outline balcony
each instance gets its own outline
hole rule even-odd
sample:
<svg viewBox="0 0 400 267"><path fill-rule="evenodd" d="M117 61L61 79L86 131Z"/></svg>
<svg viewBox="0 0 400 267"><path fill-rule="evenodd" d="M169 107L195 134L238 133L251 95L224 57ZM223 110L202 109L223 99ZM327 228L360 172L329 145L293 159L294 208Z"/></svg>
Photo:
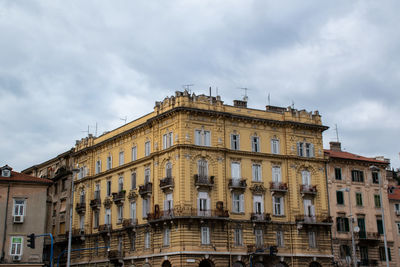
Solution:
<svg viewBox="0 0 400 267"><path fill-rule="evenodd" d="M148 195L152 194L152 183L150 182L146 183L144 185L140 185L139 188L139 194L143 197L147 196Z"/></svg>
<svg viewBox="0 0 400 267"><path fill-rule="evenodd" d="M360 259L362 260L358 261L359 266L378 266L378 260L372 259Z"/></svg>
<svg viewBox="0 0 400 267"><path fill-rule="evenodd" d="M230 179L229 182L228 186L231 190L245 190L247 186L247 183L245 179Z"/></svg>
<svg viewBox="0 0 400 267"><path fill-rule="evenodd" d="M124 219L122 222L122 224L123 228L127 230L131 230L133 228L138 225L138 220L136 219Z"/></svg>
<svg viewBox="0 0 400 267"><path fill-rule="evenodd" d="M200 176L197 174L194 175L195 185L197 189L202 188L211 189L214 185L214 176Z"/></svg>
<svg viewBox="0 0 400 267"><path fill-rule="evenodd" d="M118 261L123 259L124 255L123 251L115 250L110 250L108 253L108 257L111 262L118 262Z"/></svg>
<svg viewBox="0 0 400 267"><path fill-rule="evenodd" d="M112 198L114 203L118 205L123 203L125 199L125 197L126 191L124 190L120 190L122 191L112 193Z"/></svg>
<svg viewBox="0 0 400 267"><path fill-rule="evenodd" d="M110 224L102 224L104 225L99 225L98 230L98 231L100 234L109 233L112 229L112 225Z"/></svg>
<svg viewBox="0 0 400 267"><path fill-rule="evenodd" d="M276 182L272 181L274 182L270 182L270 191L276 193L285 193L289 190L288 189L287 183L280 182Z"/></svg>
<svg viewBox="0 0 400 267"><path fill-rule="evenodd" d="M79 237L84 235L85 234L85 230L83 229L77 228L79 229L73 228L72 231L72 236L75 237Z"/></svg>
<svg viewBox="0 0 400 267"><path fill-rule="evenodd" d="M262 244L250 244L252 245L247 245L247 252L251 254L255 253L260 254L265 253L269 253L270 250L269 247Z"/></svg>
<svg viewBox="0 0 400 267"><path fill-rule="evenodd" d="M309 195L314 196L317 194L317 186L315 185L311 185L303 184L301 185L300 186L300 191L303 196L305 195Z"/></svg>
<svg viewBox="0 0 400 267"><path fill-rule="evenodd" d="M271 217L269 213L251 213L251 221L260 222L269 222L271 221Z"/></svg>
<svg viewBox="0 0 400 267"><path fill-rule="evenodd" d="M100 193L99 191L95 191L94 194L94 200L93 198L90 202L90 207L93 209L100 209L101 205Z"/></svg>
<svg viewBox="0 0 400 267"><path fill-rule="evenodd" d="M86 210L86 203L84 202L79 202L81 203L77 203L75 209L78 214L84 214Z"/></svg>
<svg viewBox="0 0 400 267"><path fill-rule="evenodd" d="M331 216L317 215L296 215L295 217L296 223L298 223L306 225L324 225L328 226L332 225L333 221L332 217Z"/></svg>
<svg viewBox="0 0 400 267"><path fill-rule="evenodd" d="M172 190L172 189L174 186L174 179L171 177L166 177L160 180L160 188L164 191L168 190Z"/></svg>
<svg viewBox="0 0 400 267"><path fill-rule="evenodd" d="M361 231L357 233L357 235L359 242L363 243L374 242L372 243L379 242L381 237L379 233L377 232L371 232Z"/></svg>

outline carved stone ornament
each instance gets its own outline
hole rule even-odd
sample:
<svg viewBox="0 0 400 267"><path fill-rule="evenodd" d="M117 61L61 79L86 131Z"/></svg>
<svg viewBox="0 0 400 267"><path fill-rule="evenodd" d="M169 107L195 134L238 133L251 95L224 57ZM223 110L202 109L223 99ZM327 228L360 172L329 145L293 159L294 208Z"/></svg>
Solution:
<svg viewBox="0 0 400 267"><path fill-rule="evenodd" d="M107 199L106 197L103 203L105 208L110 208L112 204L112 200L111 199L107 197Z"/></svg>
<svg viewBox="0 0 400 267"><path fill-rule="evenodd" d="M138 197L138 195L135 190L131 190L128 195L128 199L131 201L135 201Z"/></svg>
<svg viewBox="0 0 400 267"><path fill-rule="evenodd" d="M264 194L266 190L266 188L261 184L253 184L249 189L251 190L253 194Z"/></svg>

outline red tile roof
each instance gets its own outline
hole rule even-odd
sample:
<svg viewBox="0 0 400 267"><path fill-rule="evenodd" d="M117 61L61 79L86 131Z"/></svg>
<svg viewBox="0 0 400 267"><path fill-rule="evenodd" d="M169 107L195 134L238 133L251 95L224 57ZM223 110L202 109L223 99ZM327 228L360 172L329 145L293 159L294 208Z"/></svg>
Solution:
<svg viewBox="0 0 400 267"><path fill-rule="evenodd" d="M352 160L364 161L373 163L384 164L389 164L389 163L384 161L366 157L361 156L347 152L342 151L328 150L325 149L324 152L331 158L336 158Z"/></svg>
<svg viewBox="0 0 400 267"><path fill-rule="evenodd" d="M19 183L17 182L24 183L32 183L47 184L51 184L52 182L51 180L43 178L39 178L35 177L25 174L13 171L11 171L11 175L10 177L6 177L0 176L0 182L12 182Z"/></svg>
<svg viewBox="0 0 400 267"><path fill-rule="evenodd" d="M395 186L397 187L392 187L391 194L389 190L388 191L388 198L391 200L400 200L400 186Z"/></svg>

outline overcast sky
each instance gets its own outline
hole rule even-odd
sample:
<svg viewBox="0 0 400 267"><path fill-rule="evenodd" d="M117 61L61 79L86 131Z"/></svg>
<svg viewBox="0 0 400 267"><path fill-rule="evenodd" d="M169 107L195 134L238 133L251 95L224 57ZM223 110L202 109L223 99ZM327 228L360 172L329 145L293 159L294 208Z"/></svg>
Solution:
<svg viewBox="0 0 400 267"><path fill-rule="evenodd" d="M190 89L197 94L207 93L210 86L219 93L227 105L242 97L241 87L249 88L249 107L263 109L267 103L267 94L271 94L271 105L288 107L293 101L296 109L319 110L324 124L331 128L324 133L325 149L336 137L334 126L338 125L340 142L346 151L367 156L382 155L390 159L394 168L400 167L399 153L400 75L400 1L324 1L320 0L282 1L210 1L206 0L178 1L61 1L48 0L36 1L1 0L0 5L0 166L7 164L19 171L53 157L73 147L76 140L86 136L85 132L90 124L90 132L94 134L96 121L99 134L122 125L126 116L129 121L152 111L155 102L173 94L185 84L195 84Z"/></svg>

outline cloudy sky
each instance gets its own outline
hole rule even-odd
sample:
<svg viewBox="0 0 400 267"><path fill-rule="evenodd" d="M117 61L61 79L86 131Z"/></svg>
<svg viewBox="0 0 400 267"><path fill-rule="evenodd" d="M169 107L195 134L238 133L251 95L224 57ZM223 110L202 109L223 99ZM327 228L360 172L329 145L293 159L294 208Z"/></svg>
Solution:
<svg viewBox="0 0 400 267"><path fill-rule="evenodd" d="M190 89L197 94L207 93L210 85L228 105L243 95L241 87L249 88L249 107L264 109L269 92L272 105L288 107L293 102L297 109L320 110L324 124L331 127L324 135L325 148L336 136L333 125L338 124L340 142L347 151L367 156L382 155L391 159L393 167L399 167L400 105L400 30L399 1L323 1L319 0L283 1L211 1L206 0L178 1L107 1L1 0L0 8L0 165L8 164L19 171L55 156L73 147L76 140L85 136L89 124L91 134L97 121L99 134L123 124L125 116L130 121L153 110L154 102L172 94L186 84L195 84Z"/></svg>

